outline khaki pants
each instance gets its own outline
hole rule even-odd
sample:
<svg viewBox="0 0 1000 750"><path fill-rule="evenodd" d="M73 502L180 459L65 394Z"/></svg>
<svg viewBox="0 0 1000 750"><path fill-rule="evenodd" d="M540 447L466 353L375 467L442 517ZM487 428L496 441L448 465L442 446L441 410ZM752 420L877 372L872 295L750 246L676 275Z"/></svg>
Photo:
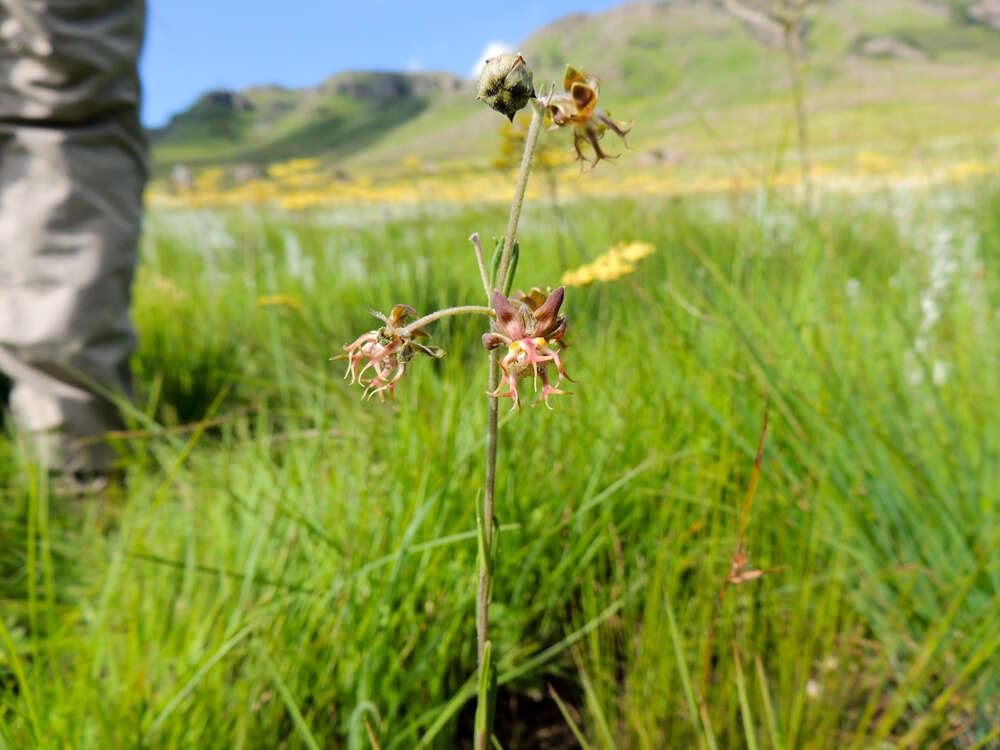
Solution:
<svg viewBox="0 0 1000 750"><path fill-rule="evenodd" d="M136 342L128 314L142 208L141 197L147 174L145 135L138 119L140 92L136 66L144 31L145 4L131 0L0 0L0 367L13 381L9 404L18 427L33 436L41 457L52 470L101 471L109 466L115 455L98 437L121 424L117 409L100 393L131 394L128 360Z"/></svg>

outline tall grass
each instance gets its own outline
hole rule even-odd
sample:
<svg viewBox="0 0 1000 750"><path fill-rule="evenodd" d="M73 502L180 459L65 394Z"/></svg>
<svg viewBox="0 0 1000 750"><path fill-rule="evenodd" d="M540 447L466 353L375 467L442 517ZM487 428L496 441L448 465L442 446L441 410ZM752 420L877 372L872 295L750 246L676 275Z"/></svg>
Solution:
<svg viewBox="0 0 1000 750"><path fill-rule="evenodd" d="M558 746L684 748L986 747L997 736L1000 603L996 560L998 461L1000 191L994 183L940 195L902 192L827 199L809 219L769 196L637 202L625 199L565 209L591 257L619 240L652 241L659 251L620 281L567 291L576 397L504 419L497 492L500 554L491 634L502 656L496 732L505 748ZM450 352L442 362L417 361L393 404L362 404L327 357L368 322L363 311L404 302L422 311L481 296L466 240L471 230L504 226L504 207L476 209L424 208L409 214L162 213L149 218L135 308L143 342L136 358L140 396L122 445L127 489L88 502L56 497L11 442L0 447L0 747L345 748L381 748L455 748L470 732L474 699L475 494L480 481L485 364L474 344L480 320L441 320L434 339ZM781 569L718 594L729 571L767 398L771 424L745 544L752 566ZM553 217L538 208L522 218L521 278L559 280ZM299 304L260 305L260 297L294 294Z"/></svg>

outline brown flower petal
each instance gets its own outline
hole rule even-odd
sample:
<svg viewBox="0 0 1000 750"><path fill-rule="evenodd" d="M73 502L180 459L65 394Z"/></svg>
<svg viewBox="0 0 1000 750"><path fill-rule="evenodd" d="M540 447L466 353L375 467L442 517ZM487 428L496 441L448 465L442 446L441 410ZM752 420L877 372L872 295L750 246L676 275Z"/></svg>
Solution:
<svg viewBox="0 0 1000 750"><path fill-rule="evenodd" d="M600 87L600 79L596 76L584 72L577 69L571 65L567 65L564 77L564 89L569 92L574 84L582 84L591 88L597 93Z"/></svg>
<svg viewBox="0 0 1000 750"><path fill-rule="evenodd" d="M405 304L397 304L392 310L387 321L391 326L398 326L404 323L408 316L418 317L415 309Z"/></svg>
<svg viewBox="0 0 1000 750"><path fill-rule="evenodd" d="M438 359L442 358L446 355L446 351L439 347L435 346L428 346L415 342L411 342L411 346L415 349L433 358Z"/></svg>
<svg viewBox="0 0 1000 750"><path fill-rule="evenodd" d="M626 135L630 132L634 125L632 122L616 122L610 119L608 113L598 110L595 114L595 119L597 119L604 125L611 129L624 140Z"/></svg>
<svg viewBox="0 0 1000 750"><path fill-rule="evenodd" d="M596 92L591 88L583 84L576 83L571 87L570 93L576 105L580 118L586 118L590 116L596 104L597 98Z"/></svg>
<svg viewBox="0 0 1000 750"><path fill-rule="evenodd" d="M485 348L491 350L503 345L509 344L509 340L505 337L496 333L486 333L482 335L482 341Z"/></svg>
<svg viewBox="0 0 1000 750"><path fill-rule="evenodd" d="M567 318L561 315L557 317L553 330L545 334L546 338L551 338L561 342L561 343L564 348L568 345L560 341L562 340L567 328Z"/></svg>
<svg viewBox="0 0 1000 750"><path fill-rule="evenodd" d="M565 293L565 286L560 286L551 293L540 307L533 312L533 315L537 321L536 331L542 335L545 335L556 326L556 317L563 301Z"/></svg>
<svg viewBox="0 0 1000 750"><path fill-rule="evenodd" d="M496 321L501 330L512 340L523 338L526 334L522 318L503 293L495 289L491 295L492 305L496 315Z"/></svg>
<svg viewBox="0 0 1000 750"><path fill-rule="evenodd" d="M516 293L516 299L528 307L532 311L536 310L544 303L548 296L549 292L545 289L536 286L531 288L528 294L520 290Z"/></svg>

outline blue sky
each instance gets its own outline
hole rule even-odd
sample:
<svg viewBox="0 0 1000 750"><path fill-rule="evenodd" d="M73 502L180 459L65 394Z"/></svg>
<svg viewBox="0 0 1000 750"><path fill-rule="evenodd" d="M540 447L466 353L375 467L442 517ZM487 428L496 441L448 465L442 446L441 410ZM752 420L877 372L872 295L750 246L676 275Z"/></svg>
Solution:
<svg viewBox="0 0 1000 750"><path fill-rule="evenodd" d="M313 85L334 72L355 69L402 70L441 70L466 75L490 44L503 43L513 46L543 24L574 11L599 11L616 5L621 0L493 0L489 2L474 0L435 2L415 0L358 0L354 2L307 0L149 0L146 46L141 66L145 91L143 118L148 125L161 125L173 114L189 106L200 93L212 88L238 89L252 84L275 83L291 87Z"/></svg>

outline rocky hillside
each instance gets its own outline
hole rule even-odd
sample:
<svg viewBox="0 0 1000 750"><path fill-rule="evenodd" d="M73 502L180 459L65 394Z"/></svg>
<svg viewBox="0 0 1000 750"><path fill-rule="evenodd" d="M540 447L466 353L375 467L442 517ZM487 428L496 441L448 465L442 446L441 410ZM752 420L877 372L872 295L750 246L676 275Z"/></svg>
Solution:
<svg viewBox="0 0 1000 750"><path fill-rule="evenodd" d="M384 133L458 91L465 85L461 78L444 73L344 72L330 76L316 86L303 89L290 89L274 85L256 86L240 91L213 90L205 93L188 109L174 116L165 127L149 132L158 166L185 163L193 165L242 161L251 164L261 164L306 155L333 156L362 149Z"/></svg>

